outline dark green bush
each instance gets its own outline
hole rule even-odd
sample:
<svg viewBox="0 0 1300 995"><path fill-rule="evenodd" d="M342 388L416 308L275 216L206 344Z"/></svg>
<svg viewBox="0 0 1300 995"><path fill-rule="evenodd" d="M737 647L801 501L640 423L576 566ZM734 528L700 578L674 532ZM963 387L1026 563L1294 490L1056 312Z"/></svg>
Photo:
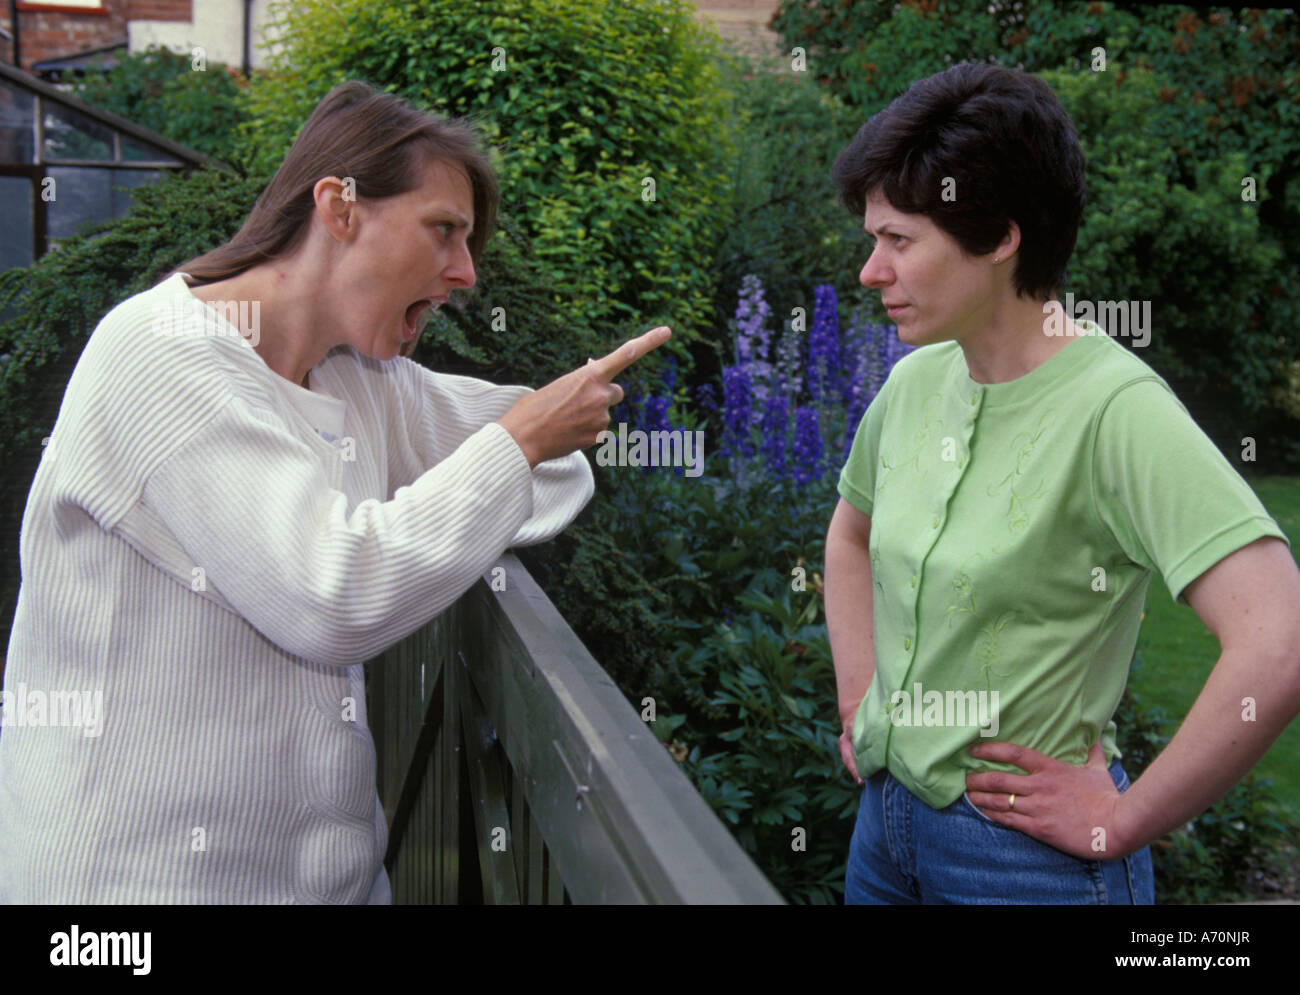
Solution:
<svg viewBox="0 0 1300 995"><path fill-rule="evenodd" d="M188 147L236 166L244 157L235 130L242 119L241 90L227 65L209 62L203 70L194 70L191 56L177 54L163 48L151 48L145 52L121 56L113 68L101 73L89 72L74 80L74 94L79 98L150 129Z"/></svg>
<svg viewBox="0 0 1300 995"><path fill-rule="evenodd" d="M1272 293L1278 274L1293 266L1283 259L1281 246L1262 226L1258 204L1242 200L1242 180L1250 171L1239 151L1195 164L1189 182L1173 147L1154 133L1150 123L1161 119L1163 81L1153 72L1137 70L1124 74L1055 71L1043 73L1078 127L1088 164L1088 205L1064 288L1080 299L1151 301L1152 329L1150 346L1137 352L1168 380L1204 429L1229 453L1239 453L1243 436L1259 436L1260 419L1266 417L1287 361L1300 351L1300 332L1284 324ZM1270 169L1256 177L1264 191Z"/></svg>
<svg viewBox="0 0 1300 995"><path fill-rule="evenodd" d="M735 599L748 613L680 640L644 693L657 699L656 735L672 750L698 789L786 899L799 904L841 901L851 833L861 793L841 764L837 745L836 686L819 590L792 595L790 586L759 582ZM1281 846L1295 831L1267 790L1272 784L1251 772L1201 816L1151 844L1158 904L1202 904L1255 899L1254 881L1285 876ZM1147 705L1129 688L1115 715L1125 771L1135 782L1167 743L1168 715ZM807 851L792 849L792 830L806 829ZM1135 653L1134 670L1143 665Z"/></svg>
<svg viewBox="0 0 1300 995"><path fill-rule="evenodd" d="M795 306L813 312L812 286L831 282L843 300L861 289L857 278L867 254L861 219L852 217L838 202L829 174L835 158L862 123L860 115L811 78L811 73L792 72L788 63L757 65L740 59L725 70L732 103L728 118L737 152L729 177L736 214L714 253L716 284L714 326L724 362L731 362L733 341L724 330L734 312L743 277L751 273L761 280L774 315L787 319Z"/></svg>
<svg viewBox="0 0 1300 995"><path fill-rule="evenodd" d="M516 550L521 560L556 604L567 623L629 698L639 704L640 690L652 686L654 666L671 650L662 638L661 619L673 606L667 590L674 580L643 575L636 560L622 546L617 512L600 492L575 523L548 544Z"/></svg>
<svg viewBox="0 0 1300 995"><path fill-rule="evenodd" d="M251 87L249 137L266 162L277 161L317 100L341 79L360 78L449 115L469 116L481 122L490 139L505 146L499 167L505 209L514 216L536 264L531 272L516 274L532 291L511 296L506 336L550 343L570 364L607 349L650 324L671 324L679 352L708 325L712 300L709 252L731 213L716 178L727 170L724 110L707 34L694 21L692 7L678 0L607 3L602 0L431 0L418 4L356 0L305 0L293 17L275 73ZM466 340L485 344L471 359L482 360L501 333L464 331ZM654 200L643 197L647 178L654 181Z"/></svg>
<svg viewBox="0 0 1300 995"><path fill-rule="evenodd" d="M1251 771L1207 811L1151 845L1157 897L1158 904L1203 904L1257 899L1254 883L1258 876L1283 874L1281 845L1295 832L1269 791L1273 783ZM1170 741L1162 730L1173 725L1162 708L1147 705L1132 689L1132 676L1145 665L1140 653L1135 652L1128 685L1114 717L1124 769L1134 783Z"/></svg>
<svg viewBox="0 0 1300 995"><path fill-rule="evenodd" d="M1238 465L1242 437L1256 438L1260 470L1280 471L1300 464L1300 399L1291 362L1300 351L1300 306L1288 290L1300 277L1300 106L1295 99L1300 22L1292 12L1048 0L1031 4L972 4L935 0L889 4L866 0L829 4L806 0L784 0L772 22L789 46L806 48L809 68L865 120L916 81L959 61L990 59L1041 74L1053 84L1079 129L1089 163L1089 202L1071 277L1077 295L1093 300L1150 299L1156 332L1145 358L1170 381L1203 427ZM1255 200L1242 200L1245 178L1255 181Z"/></svg>
<svg viewBox="0 0 1300 995"><path fill-rule="evenodd" d="M842 900L848 845L861 792L840 762L837 745L839 726L834 708L835 680L818 591L793 594L785 583L773 595L756 586L735 599L748 613L732 622L706 628L701 636L680 642L658 672L653 694L659 707L653 728L662 740L675 747L694 784L781 893L792 903L829 904Z"/></svg>

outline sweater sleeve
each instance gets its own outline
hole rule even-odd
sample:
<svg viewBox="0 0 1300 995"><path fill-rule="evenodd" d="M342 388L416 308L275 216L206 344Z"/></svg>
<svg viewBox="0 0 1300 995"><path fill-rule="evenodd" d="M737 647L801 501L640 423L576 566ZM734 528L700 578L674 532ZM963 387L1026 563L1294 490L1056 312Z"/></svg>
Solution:
<svg viewBox="0 0 1300 995"><path fill-rule="evenodd" d="M366 661L429 621L463 594L500 555L532 514L533 488L527 462L509 434L498 424L485 424L446 457L386 501L364 500L349 514L346 494L332 487L321 461L303 442L238 398L233 398L147 477L141 500L177 540L211 585L260 633L287 652L320 663L343 666Z"/></svg>
<svg viewBox="0 0 1300 995"><path fill-rule="evenodd" d="M405 358L401 362L405 412L393 421L390 443L390 487L398 487L443 460L474 432L504 415L518 399L532 391L523 386L499 386L475 378L438 373ZM536 465L531 472L532 514L509 540L509 546L529 545L551 539L571 523L594 494L594 481L589 462L580 451Z"/></svg>

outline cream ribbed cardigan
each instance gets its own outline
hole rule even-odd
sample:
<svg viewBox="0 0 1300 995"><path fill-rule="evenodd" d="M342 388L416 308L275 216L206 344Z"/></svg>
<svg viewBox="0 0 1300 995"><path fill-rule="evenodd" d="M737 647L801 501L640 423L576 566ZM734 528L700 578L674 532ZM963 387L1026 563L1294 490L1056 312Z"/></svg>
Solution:
<svg viewBox="0 0 1300 995"><path fill-rule="evenodd" d="M20 541L22 582L7 659L5 727L0 735L0 901L47 903L354 903L388 899L381 863L388 833L375 786L375 751L366 719L362 663L425 624L463 594L508 547L550 539L572 520L594 493L591 470L580 452L531 469L511 435L495 422L527 389L438 374L400 356L382 363L340 346L311 371L309 391L277 375L229 325L222 336L197 319L183 333L160 318L196 301L179 274L118 305L96 326L74 371L26 505ZM102 693L102 727L57 724L30 703L57 692Z"/></svg>

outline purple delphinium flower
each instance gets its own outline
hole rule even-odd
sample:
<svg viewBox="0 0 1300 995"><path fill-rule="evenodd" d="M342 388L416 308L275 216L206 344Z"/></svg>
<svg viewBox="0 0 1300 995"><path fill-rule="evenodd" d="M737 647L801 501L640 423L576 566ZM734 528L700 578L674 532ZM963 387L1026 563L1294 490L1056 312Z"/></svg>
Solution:
<svg viewBox="0 0 1300 995"><path fill-rule="evenodd" d="M878 391L883 383L883 357L884 341L888 334L885 326L869 325L865 329L864 339L862 345L862 367L863 377L862 390L868 404Z"/></svg>
<svg viewBox="0 0 1300 995"><path fill-rule="evenodd" d="M652 396L646 399L640 427L647 433L659 431L670 431L671 427L668 415L671 402L671 397ZM647 464L642 467L643 474L658 468Z"/></svg>
<svg viewBox="0 0 1300 995"><path fill-rule="evenodd" d="M748 371L743 367L739 365L723 368L723 412L724 434L722 452L723 457L734 455L747 458L753 455L750 433L752 414L752 387Z"/></svg>
<svg viewBox="0 0 1300 995"><path fill-rule="evenodd" d="M661 374L661 381L666 389L666 393L670 399L674 391L678 368L677 359L673 356L668 356L664 363L664 368Z"/></svg>
<svg viewBox="0 0 1300 995"><path fill-rule="evenodd" d="M633 427L640 417L642 399L635 387L627 391L623 401L613 409L612 420L612 425L616 428L618 424L623 423Z"/></svg>
<svg viewBox="0 0 1300 995"><path fill-rule="evenodd" d="M659 431L668 431L671 427L669 421L668 414L671 401L670 397L653 396L646 399L641 426L646 432Z"/></svg>
<svg viewBox="0 0 1300 995"><path fill-rule="evenodd" d="M914 347L904 344L898 336L896 326L890 325L889 333L885 338L885 348L887 361L886 368L886 373L904 356L914 351Z"/></svg>
<svg viewBox="0 0 1300 995"><path fill-rule="evenodd" d="M672 408L672 397L647 397L645 411L642 412L640 428L647 433L654 432L672 432L672 423L668 419L668 408ZM643 474L659 468L647 464L640 469ZM681 476L681 467L677 467L677 476Z"/></svg>
<svg viewBox="0 0 1300 995"><path fill-rule="evenodd" d="M857 431L870 402L865 385L865 365L860 365L849 403L846 409L845 432L843 443L843 459L848 460Z"/></svg>
<svg viewBox="0 0 1300 995"><path fill-rule="evenodd" d="M794 463L793 476L796 484L802 486L817 478L820 474L820 464L823 448L816 408L809 406L800 406L795 413L795 426L793 448Z"/></svg>
<svg viewBox="0 0 1300 995"><path fill-rule="evenodd" d="M796 396L802 387L800 356L800 335L788 324L777 346L776 372L773 379L778 388L791 397Z"/></svg>
<svg viewBox="0 0 1300 995"><path fill-rule="evenodd" d="M751 389L755 400L762 402L768 394L772 376L772 366L768 360L771 332L768 322L771 316L771 310L765 299L764 290L758 277L751 274L743 278L735 314L736 330L736 365L746 368L750 375Z"/></svg>
<svg viewBox="0 0 1300 995"><path fill-rule="evenodd" d="M789 423L788 407L784 396L773 394L767 399L761 426L762 437L761 450L764 456L770 480L779 481L786 478L787 474L786 454L788 445Z"/></svg>
<svg viewBox="0 0 1300 995"><path fill-rule="evenodd" d="M839 391L841 400L846 409L852 409L858 395L865 387L867 358L865 346L869 331L861 322L859 314L855 312L843 337L842 346L842 358L843 374L839 379Z"/></svg>
<svg viewBox="0 0 1300 995"><path fill-rule="evenodd" d="M713 383L703 383L696 388L696 401L701 410L712 414L718 411L717 389Z"/></svg>
<svg viewBox="0 0 1300 995"><path fill-rule="evenodd" d="M737 328L737 361L744 364L767 359L770 335L768 323L771 313L759 278L753 274L743 277L735 317Z"/></svg>
<svg viewBox="0 0 1300 995"><path fill-rule="evenodd" d="M867 370L866 387L868 403L879 392L893 367L901 357L911 352L913 348L904 344L898 339L896 325L869 327L868 346L864 349L867 359Z"/></svg>
<svg viewBox="0 0 1300 995"><path fill-rule="evenodd" d="M814 289L814 314L810 331L808 357L809 391L813 401L822 402L828 400L839 372L840 358L838 327L837 298L833 286L824 283Z"/></svg>

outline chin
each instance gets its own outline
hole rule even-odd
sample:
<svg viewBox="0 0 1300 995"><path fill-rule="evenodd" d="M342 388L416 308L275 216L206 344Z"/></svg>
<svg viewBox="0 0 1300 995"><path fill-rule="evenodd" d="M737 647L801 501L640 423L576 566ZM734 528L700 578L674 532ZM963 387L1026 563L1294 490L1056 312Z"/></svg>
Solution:
<svg viewBox="0 0 1300 995"><path fill-rule="evenodd" d="M923 329L919 330L910 325L896 325L897 335L900 341L905 344L911 346L918 346L924 344L928 341Z"/></svg>
<svg viewBox="0 0 1300 995"><path fill-rule="evenodd" d="M932 344L953 340L954 336L943 329L938 330L928 327L906 326L897 326L897 332L899 340L906 345L916 348Z"/></svg>

